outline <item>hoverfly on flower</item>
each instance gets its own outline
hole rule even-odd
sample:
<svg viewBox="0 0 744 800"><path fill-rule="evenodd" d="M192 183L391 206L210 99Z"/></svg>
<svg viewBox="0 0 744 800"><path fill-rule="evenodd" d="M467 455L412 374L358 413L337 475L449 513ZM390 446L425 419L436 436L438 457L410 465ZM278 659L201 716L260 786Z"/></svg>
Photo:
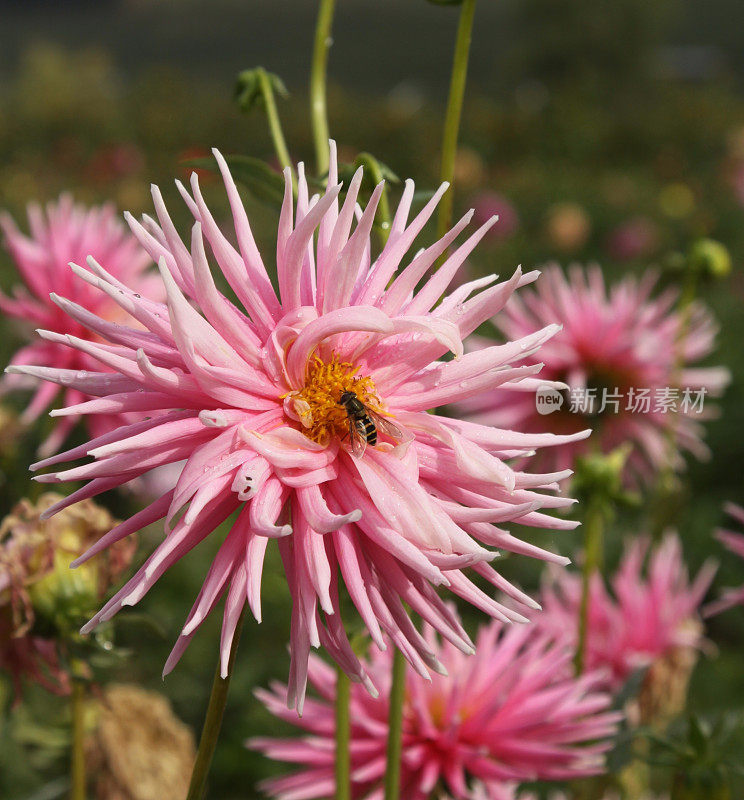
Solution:
<svg viewBox="0 0 744 800"><path fill-rule="evenodd" d="M354 391L345 391L338 400L339 404L345 408L348 417L349 435L352 455L359 458L364 454L367 444L373 447L377 444L378 430L392 438L398 440L403 440L403 433L398 427L364 404Z"/></svg>

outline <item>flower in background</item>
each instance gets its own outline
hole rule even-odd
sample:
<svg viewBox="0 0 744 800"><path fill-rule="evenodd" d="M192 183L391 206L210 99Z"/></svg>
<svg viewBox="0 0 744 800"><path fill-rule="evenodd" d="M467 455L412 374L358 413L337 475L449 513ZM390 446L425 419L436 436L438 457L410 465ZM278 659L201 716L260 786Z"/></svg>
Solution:
<svg viewBox="0 0 744 800"><path fill-rule="evenodd" d="M421 675L441 669L435 653L408 618L404 602L464 652L472 652L472 642L432 587L443 586L499 620L521 620L522 616L472 583L463 570L467 568L528 609L535 604L491 567L492 547L564 563L565 559L526 543L497 526L515 520L527 525L567 529L575 524L541 512L571 503L550 491L567 473L536 475L514 470L506 460L543 446L559 445L574 438L499 430L426 413L456 398L513 386L538 374L539 365L513 366L557 332L554 324L505 344L463 355L463 339L501 309L516 289L537 277L519 272L501 284L492 276L465 284L439 300L493 220L471 234L415 292L418 285L472 219L469 213L440 240L415 255L396 278L401 263L435 209L446 185L409 221L415 185L408 181L381 255L371 260L370 232L383 185L377 186L363 214L356 209L362 169L354 175L342 205L334 153L327 192L310 200L301 165L296 208L289 169L278 229L277 261L279 297L275 293L226 162L216 153L231 205L238 250L226 239L204 201L195 175L190 192L177 184L195 220L189 249L178 236L157 188L153 191L159 223L129 219L134 232L159 266L167 292L167 306L142 297L90 259L90 269L74 268L80 279L104 291L144 327L111 326L65 301L64 308L110 344L70 336L66 344L101 363L101 370L82 374L64 368L12 367L13 371L46 377L98 398L69 408L67 414L148 413L154 415L35 465L37 469L89 455L94 461L38 477L45 482L90 480L48 513L132 480L157 467L188 459L174 487L140 512L105 535L78 564L147 524L165 518L167 536L138 572L83 630L87 631L143 597L162 574L237 511L164 671L170 671L222 594L227 593L221 641L222 674L245 600L260 621L260 580L268 540L276 538L292 595L290 701L302 707L310 648L322 645L352 677L373 689L345 634L339 606L339 573L374 642L381 647L385 631ZM242 308L218 292L208 264L207 244Z"/></svg>
<svg viewBox="0 0 744 800"><path fill-rule="evenodd" d="M591 221L587 213L580 204L569 202L562 202L551 207L548 212L546 223L547 234L551 245L564 252L571 253L580 250L586 243L591 233Z"/></svg>
<svg viewBox="0 0 744 800"><path fill-rule="evenodd" d="M472 190L483 182L487 176L486 166L483 159L477 150L466 146L462 146L457 149L454 167L454 181L461 190Z"/></svg>
<svg viewBox="0 0 744 800"><path fill-rule="evenodd" d="M705 616L712 616L737 605L744 605L744 586L726 589L720 598L705 607ZM721 529L716 532L716 538L731 552L744 559L744 534ZM744 508L731 503L725 505L725 512L738 523L744 526Z"/></svg>
<svg viewBox="0 0 744 800"><path fill-rule="evenodd" d="M508 339L516 339L548 321L561 321L564 329L541 348L539 358L546 363L541 376L566 384L558 410L546 417L533 390L486 393L458 405L459 413L478 423L534 432L550 429L565 433L580 431L589 426L595 429L590 443L606 454L627 442L634 446L627 461L626 477L648 477L671 461L678 470L685 464L677 450L689 451L699 458L707 457L701 422L712 415L711 397L721 394L730 377L726 368L699 367L696 363L712 351L717 327L704 306L695 303L685 312L672 310L676 295L672 290L651 299L655 276L649 273L641 281L629 277L607 290L600 268L573 268L567 278L557 266L546 270L535 290L513 299L494 322ZM551 452L538 453L535 468L563 469L572 467L576 457L589 451L587 442L578 441ZM477 340L479 346L490 344L488 339Z"/></svg>
<svg viewBox="0 0 744 800"><path fill-rule="evenodd" d="M607 247L610 257L618 261L627 261L650 255L659 246L659 233L658 228L652 220L646 217L635 217L624 222L615 228L608 236Z"/></svg>
<svg viewBox="0 0 744 800"><path fill-rule="evenodd" d="M139 293L157 300L163 297L160 281L146 272L150 259L134 238L116 218L114 207L106 206L88 208L74 203L70 196L64 195L56 202L51 202L43 209L34 203L28 206L29 236L22 234L8 213L0 215L0 225L5 237L5 244L24 284L15 288L12 298L0 293L0 311L24 325L46 329L42 341L34 340L22 347L12 358L10 364L48 365L73 371L102 369L90 356L66 346L66 336L92 338L84 323L66 313L65 304L71 301L109 323L110 334L115 336L116 325L124 315L114 299L75 278L69 262L83 263L89 255L106 264L109 272ZM23 424L31 423L53 404L60 390L56 384L45 380L44 369L39 369L40 382L17 375L6 375L0 388L6 391L16 388L39 387L20 419ZM59 421L40 449L41 454L51 454L57 450L76 421L76 416L68 416ZM90 433L96 437L120 425L123 418L116 412L88 419ZM88 398L71 384L63 385L63 401L70 406Z"/></svg>
<svg viewBox="0 0 744 800"><path fill-rule="evenodd" d="M513 798L514 784L521 781L570 779L602 773L605 753L611 746L610 740L622 715L610 710L611 697L597 688L601 678L596 672L574 677L571 651L563 644L543 635L533 626L507 626L494 622L479 629L475 655L468 657L449 644L439 644L429 630L424 633L448 672L426 681L413 672L408 672L403 714L401 796L409 800L427 800L437 786L456 800L471 798ZM263 789L280 800L308 800L334 796L335 673L329 666L313 655L309 677L319 696L308 700L303 718L298 719L286 709L287 688L280 684L256 693L272 714L303 729L307 734L300 739L256 738L248 743L271 759L302 765L299 772L264 782ZM376 653L367 670L380 688L380 697L374 698L357 686L350 687L352 797L357 798L377 797L384 773L387 738L388 697L392 652Z"/></svg>
<svg viewBox="0 0 744 800"><path fill-rule="evenodd" d="M648 538L636 538L627 545L619 567L611 581L612 593L608 591L600 575L595 574L590 585L585 662L588 669L604 670L606 679L602 686L616 694L637 669L647 668L636 711L644 722L672 717L684 707L688 681L699 650L704 646L703 631L699 610L716 568L712 563L705 564L693 581L689 581L679 537L669 532L650 555L645 576L643 567L649 548ZM535 624L549 635L566 637L573 648L576 644L578 629L577 622L581 600L581 575L556 568L542 594L543 612L535 616Z"/></svg>
<svg viewBox="0 0 744 800"><path fill-rule="evenodd" d="M547 795L546 800L581 800L582 794L573 794L560 791L553 791ZM668 795L664 796L647 793L633 795L633 800L668 800ZM538 795L527 791L515 792L515 800L541 800ZM610 790L605 794L603 794L601 800L621 800L625 795ZM487 795L474 795L472 800L494 800ZM503 800L512 800L507 795ZM495 800L500 800L502 799L498 796Z"/></svg>
<svg viewBox="0 0 744 800"><path fill-rule="evenodd" d="M519 217L515 207L509 199L502 195L494 192L484 192L472 198L472 205L475 213L474 217L476 224L483 224L493 217L498 217L498 223L491 229L487 235L491 240L506 240L515 234L519 227Z"/></svg>
<svg viewBox="0 0 744 800"><path fill-rule="evenodd" d="M69 571L69 562L80 555L117 523L106 510L87 500L63 511L51 520L44 519L45 511L64 499L60 494L46 493L35 504L23 499L0 524L0 668L11 674L18 695L23 677L39 683L51 691L60 693L69 691L68 677L61 665L63 639L76 629L131 563L136 545L136 540L120 542L110 549L104 558L89 564L79 572Z"/></svg>
<svg viewBox="0 0 744 800"><path fill-rule="evenodd" d="M192 730L175 715L168 700L162 695L135 685L113 684L105 688L95 708L97 718L94 731L89 737L86 757L89 772L95 778L95 797L101 800L160 800L167 798L182 800L187 796L195 755L195 745Z"/></svg>
<svg viewBox="0 0 744 800"><path fill-rule="evenodd" d="M54 694L63 695L69 694L71 689L69 674L61 665L57 644L54 640L29 634L19 636L15 634L13 622L9 606L0 604L0 672L9 675L13 686L16 704L20 703L24 681L42 686L46 690Z"/></svg>

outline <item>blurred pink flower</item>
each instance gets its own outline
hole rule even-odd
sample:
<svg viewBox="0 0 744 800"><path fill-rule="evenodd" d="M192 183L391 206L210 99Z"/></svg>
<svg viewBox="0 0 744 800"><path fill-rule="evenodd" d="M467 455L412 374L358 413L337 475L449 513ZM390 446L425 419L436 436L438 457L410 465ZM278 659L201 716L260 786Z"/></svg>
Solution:
<svg viewBox="0 0 744 800"><path fill-rule="evenodd" d="M512 202L501 194L493 192L484 192L472 198L472 206L475 212L474 219L477 224L484 224L494 216L498 216L498 222L489 230L487 237L494 240L501 240L509 238L514 235L519 226L519 216Z"/></svg>
<svg viewBox="0 0 744 800"><path fill-rule="evenodd" d="M548 794L546 800L580 800L581 794L572 794L559 791L553 791ZM632 800L668 800L668 795L664 796L647 793L636 795L634 794ZM531 792L523 791L515 793L515 800L540 800L540 796ZM602 795L602 800L621 800L625 796L616 791L608 790L607 793ZM487 794L473 796L472 800L502 800L501 795L494 798L489 797ZM509 796L504 796L503 800L510 800Z"/></svg>
<svg viewBox="0 0 744 800"><path fill-rule="evenodd" d="M437 786L455 800L482 798L514 798L514 782L539 779L564 780L600 773L616 726L623 715L610 711L611 697L597 689L599 675L574 676L571 650L540 634L534 626L507 626L494 622L480 628L476 642L476 654L468 658L449 644L439 645L429 629L424 633L449 674L434 676L430 682L409 671L403 713L401 796L409 800L428 800ZM286 709L287 689L276 682L270 691L256 692L272 714L303 729L307 735L300 739L255 738L247 743L270 758L302 765L300 772L266 781L262 788L280 800L308 800L334 796L335 673L316 656L311 657L310 680L320 698L309 698L301 720ZM380 798L386 758L388 704L392 651L374 655L367 670L382 691L380 697L372 698L358 686L352 686L350 704L352 797L357 798Z"/></svg>
<svg viewBox="0 0 744 800"><path fill-rule="evenodd" d="M8 317L49 331L42 341L35 339L17 351L10 364L52 365L71 371L102 369L91 356L66 346L66 335L89 339L93 336L84 325L84 317L79 321L67 314L58 295L64 296L113 325L125 316L115 301L76 278L69 265L70 261L82 263L89 255L106 264L111 273L137 291L159 300L164 296L159 280L145 272L150 260L135 239L115 217L115 210L110 206L88 208L75 204L69 195L64 195L56 202L51 202L43 209L34 203L28 206L30 236L23 235L7 213L0 216L6 246L25 285L16 287L12 298L0 293L0 311ZM32 422L51 406L60 390L53 382L23 379L20 375L7 375L0 388L6 391L16 388L39 387L20 420L25 424ZM73 415L61 420L39 450L43 454L51 454L59 448L77 418ZM113 429L123 422L117 411L87 419L90 433L97 436ZM69 405L81 402L87 395L68 382L62 384L64 402Z"/></svg>
<svg viewBox="0 0 744 800"><path fill-rule="evenodd" d="M590 444L606 454L626 442L633 444L625 476L649 476L672 460L677 469L684 464L671 442L701 458L707 456L701 421L711 417L710 397L720 394L730 378L727 369L694 366L713 349L716 327L709 313L697 302L689 308L688 331L681 346L677 343L685 324L683 312L672 310L676 295L672 290L651 299L656 276L649 272L639 281L629 277L607 290L600 268L573 268L567 278L557 266L547 269L535 290L513 298L494 322L507 339L516 339L553 319L562 323L564 329L541 348L538 358L546 364L541 374L546 379L566 383L562 407L548 416L538 413L534 388L539 380L508 391L487 392L456 405L459 414L477 423L534 432L550 429L562 433L578 432L590 425L595 428ZM572 468L576 457L589 451L589 442L577 441L553 452L540 452L532 466L548 470ZM490 339L473 340L476 346L489 346ZM667 387L671 392L669 403L664 399ZM681 365L675 354L681 350Z"/></svg>
<svg viewBox="0 0 744 800"><path fill-rule="evenodd" d="M605 669L607 678L606 687L613 692L620 689L633 672L671 654L678 649L700 649L703 644L699 608L715 572L716 566L709 562L702 567L694 581L690 582L679 538L669 532L650 555L645 576L643 567L649 547L648 538L636 538L627 545L620 566L611 581L613 592L609 593L601 577L596 573L590 585L588 626L585 663L588 669ZM535 616L536 625L550 635L566 637L575 648L578 628L577 623L581 597L581 575L557 568L542 593L543 612Z"/></svg>
<svg viewBox="0 0 744 800"><path fill-rule="evenodd" d="M607 248L611 258L620 261L632 260L650 255L659 245L659 235L657 227L651 219L644 217L635 217L624 222L615 228L610 234L607 241Z"/></svg>
<svg viewBox="0 0 744 800"><path fill-rule="evenodd" d="M141 324L144 330L102 322L67 301L63 307L112 345L68 336L67 344L116 372L86 372L44 367L13 367L14 371L50 379L100 398L71 407L65 414L103 414L125 411L159 414L34 465L36 469L89 455L94 462L39 477L44 482L90 480L58 508L128 482L159 466L188 459L174 488L101 539L86 558L155 520L166 518L166 537L141 569L83 630L138 602L168 569L238 510L164 671L171 670L223 593L228 592L220 647L224 674L236 625L246 600L259 621L261 568L269 539L277 539L292 596L290 700L301 708L310 648L322 645L353 678L371 686L346 637L339 608L338 571L374 641L381 646L384 630L423 676L441 666L406 614L404 602L464 651L473 649L465 632L433 590L439 584L500 620L521 620L521 615L481 590L462 571L468 567L517 602L533 607L534 603L492 569L493 547L563 563L564 559L516 538L495 524L518 520L522 524L568 530L575 524L538 511L571 503L551 492L566 474L533 475L513 470L505 460L540 446L559 445L570 438L498 430L426 413L440 404L532 378L541 367L509 365L534 351L557 331L552 325L509 343L463 356L463 338L501 309L514 290L537 277L519 272L501 284L492 276L461 286L438 302L456 273L493 221L474 232L414 294L414 289L469 222L469 213L442 239L416 255L393 281L401 262L434 211L446 184L411 222L407 221L415 187L408 181L382 253L371 262L371 228L383 185L378 186L363 214L356 205L363 171L356 172L340 209L335 156L326 193L310 200L301 165L296 209L289 170L278 230L278 300L252 235L246 213L223 158L216 153L231 205L239 251L224 237L204 201L195 175L191 193L177 184L195 220L190 251L177 234L157 188L153 192L159 222L128 219L136 235L159 265L167 293L167 306L138 295L90 259L90 269L74 268L81 279L102 290ZM351 391L375 419L367 448L340 399ZM205 240L243 310L216 289L208 262ZM456 360L438 360L452 350Z"/></svg>
<svg viewBox="0 0 744 800"><path fill-rule="evenodd" d="M705 616L711 616L719 613L737 605L744 605L744 585L737 588L726 589L719 599L707 605L705 609ZM718 530L715 537L731 552L744 559L744 534L726 530ZM739 524L744 525L744 508L728 502L725 507L725 511Z"/></svg>

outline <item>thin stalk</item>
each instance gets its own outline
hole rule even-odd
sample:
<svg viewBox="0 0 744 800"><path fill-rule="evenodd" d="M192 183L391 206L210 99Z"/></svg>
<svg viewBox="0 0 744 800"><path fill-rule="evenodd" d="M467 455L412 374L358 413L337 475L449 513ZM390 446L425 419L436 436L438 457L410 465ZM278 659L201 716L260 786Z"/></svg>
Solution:
<svg viewBox="0 0 744 800"><path fill-rule="evenodd" d="M292 171L293 178L294 176L294 171L291 160L282 129L275 98L272 86L267 74L263 69L259 68L258 73L261 85L270 132L276 155L283 169L289 167Z"/></svg>
<svg viewBox="0 0 744 800"><path fill-rule="evenodd" d="M210 768L220 731L225 709L229 687L245 614L243 610L239 619L233 639L228 665L228 673L226 678L221 677L219 660L216 669L196 757L191 777L187 800L202 800Z"/></svg>
<svg viewBox="0 0 744 800"><path fill-rule="evenodd" d="M455 47L447 107L444 126L441 158L440 181L453 183L458 138L463 105L476 0L463 0L461 8ZM438 213L438 234L440 238L451 228L453 209L453 193L451 189L440 201Z"/></svg>
<svg viewBox="0 0 744 800"><path fill-rule="evenodd" d="M589 500L584 525L584 563L582 569L582 588L579 614L577 647L574 662L577 675L584 671L585 661L591 581L595 572L601 568L605 517L603 509L598 501Z"/></svg>
<svg viewBox="0 0 744 800"><path fill-rule="evenodd" d="M329 50L332 43L331 33L335 4L335 0L320 0L315 35L310 78L311 121L314 141L318 175L322 176L327 173L329 166L329 131L327 113L327 66Z"/></svg>
<svg viewBox="0 0 744 800"><path fill-rule="evenodd" d="M71 785L70 800L86 800L85 738L85 708L86 686L84 679L73 675L72 682L71 704L72 718L72 741L70 766L71 772Z"/></svg>
<svg viewBox="0 0 744 800"><path fill-rule="evenodd" d="M406 680L406 661L401 651L396 648L394 653L392 669L392 680L389 699L388 733L386 767L385 778L385 800L399 800L400 794L402 740L403 709L405 696Z"/></svg>
<svg viewBox="0 0 744 800"><path fill-rule="evenodd" d="M335 716L336 724L335 779L336 791L336 800L351 800L350 723L350 679L340 667L337 671Z"/></svg>
<svg viewBox="0 0 744 800"><path fill-rule="evenodd" d="M379 223L376 227L381 246L384 247L389 237L391 224L391 216L387 182L383 189L375 216ZM384 179L379 163L371 154L364 152L357 157L357 163L362 164L364 168L371 176L374 184L376 185L383 181Z"/></svg>

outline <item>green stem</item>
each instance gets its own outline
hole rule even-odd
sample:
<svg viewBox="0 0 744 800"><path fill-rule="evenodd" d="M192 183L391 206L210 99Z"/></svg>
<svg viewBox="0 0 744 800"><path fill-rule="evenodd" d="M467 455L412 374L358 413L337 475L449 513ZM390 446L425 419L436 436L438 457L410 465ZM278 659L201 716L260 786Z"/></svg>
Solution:
<svg viewBox="0 0 744 800"><path fill-rule="evenodd" d="M86 800L86 776L84 747L85 743L85 707L86 685L84 679L73 675L72 680L71 706L72 720L71 775L71 785L70 800Z"/></svg>
<svg viewBox="0 0 744 800"><path fill-rule="evenodd" d="M329 131L327 113L326 88L328 54L332 43L331 32L335 4L335 0L321 0L316 25L310 80L310 93L311 117L318 175L325 175L329 167Z"/></svg>
<svg viewBox="0 0 744 800"><path fill-rule="evenodd" d="M379 223L376 227L382 248L386 244L389 237L391 224L391 216L387 184L387 182L383 189L375 216ZM371 175L374 185L380 184L384 179L379 163L370 153L364 152L357 157L356 162L364 167L365 171Z"/></svg>
<svg viewBox="0 0 744 800"><path fill-rule="evenodd" d="M577 646L574 663L577 675L584 671L586 648L591 580L595 572L601 568L603 543L603 533L605 521L604 512L599 502L590 500L588 504L584 525L584 563L582 569L582 589L579 613Z"/></svg>
<svg viewBox="0 0 744 800"><path fill-rule="evenodd" d="M221 728L229 687L245 614L244 610L240 617L234 635L228 665L227 678L222 678L220 672L220 665L218 661L202 731L188 791L187 800L202 800L212 760Z"/></svg>
<svg viewBox="0 0 744 800"><path fill-rule="evenodd" d="M387 754L385 780L385 800L399 800L400 796L401 763L402 743L402 731L406 681L406 661L401 651L396 648L393 656L392 679L389 701Z"/></svg>
<svg viewBox="0 0 744 800"><path fill-rule="evenodd" d="M445 119L442 146L440 177L441 182L453 182L458 138L464 97L476 0L463 0L461 8L454 55L448 102ZM440 201L438 215L438 234L440 238L451 228L453 209L453 193L451 188Z"/></svg>
<svg viewBox="0 0 744 800"><path fill-rule="evenodd" d="M294 171L282 129L279 117L274 94L272 86L267 74L263 68L258 68L258 74L261 85L270 132L277 157L283 169L289 167L294 178Z"/></svg>
<svg viewBox="0 0 744 800"><path fill-rule="evenodd" d="M351 800L350 753L350 679L340 667L337 671L335 716L336 726L335 781L336 787L336 800Z"/></svg>

